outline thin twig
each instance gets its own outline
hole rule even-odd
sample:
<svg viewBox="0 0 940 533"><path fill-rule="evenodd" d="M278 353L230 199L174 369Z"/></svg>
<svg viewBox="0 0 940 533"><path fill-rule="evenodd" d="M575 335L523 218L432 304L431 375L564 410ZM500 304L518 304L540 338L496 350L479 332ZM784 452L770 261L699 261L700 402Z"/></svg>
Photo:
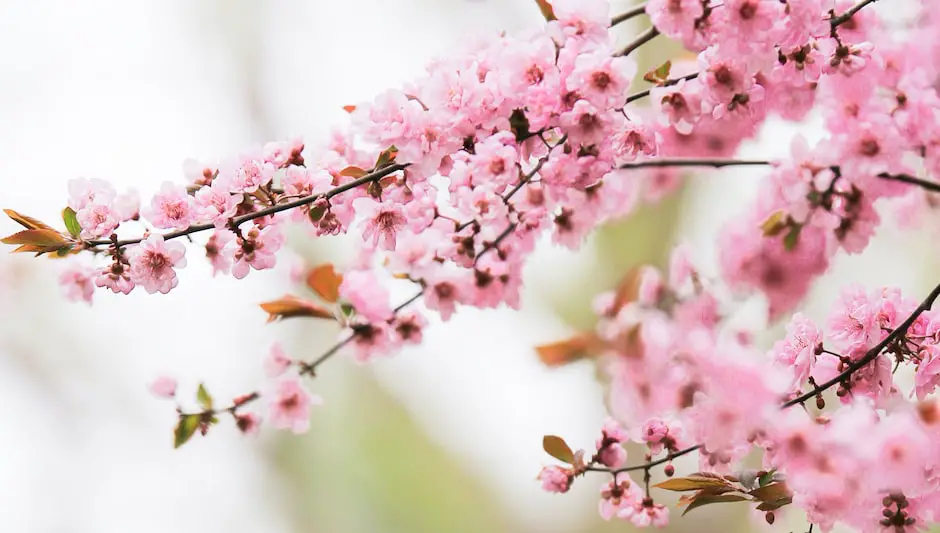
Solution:
<svg viewBox="0 0 940 533"><path fill-rule="evenodd" d="M849 20L859 11L868 5L873 3L878 0L862 0L850 8L840 15L830 19L830 27L834 29L840 25L845 23Z"/></svg>
<svg viewBox="0 0 940 533"><path fill-rule="evenodd" d="M660 34L659 30L654 26L638 36L635 40L630 43L622 50L615 55L619 56L626 56L653 39Z"/></svg>
<svg viewBox="0 0 940 533"><path fill-rule="evenodd" d="M694 79L698 77L700 73L696 72L679 78L671 79L667 80L658 87L666 87L678 84L681 81L686 81ZM629 96L626 100L624 106L635 101L646 97L650 95L653 87Z"/></svg>
<svg viewBox="0 0 940 533"><path fill-rule="evenodd" d="M641 15L645 13L646 3L644 2L625 12L612 18L611 23L611 28L618 25L637 16Z"/></svg>
<svg viewBox="0 0 940 533"><path fill-rule="evenodd" d="M618 169L632 169L656 167L710 167L719 168L731 166L762 166L772 164L767 160L750 160L728 159L703 158L673 159L663 158L627 163L620 165Z"/></svg>

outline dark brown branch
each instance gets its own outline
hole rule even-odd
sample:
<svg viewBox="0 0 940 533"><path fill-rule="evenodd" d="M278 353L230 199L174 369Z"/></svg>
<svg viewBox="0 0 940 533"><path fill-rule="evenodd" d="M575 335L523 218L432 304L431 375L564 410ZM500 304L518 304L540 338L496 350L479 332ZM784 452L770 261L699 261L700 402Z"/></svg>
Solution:
<svg viewBox="0 0 940 533"><path fill-rule="evenodd" d="M660 459L641 464L623 467L617 469L613 469L602 467L587 467L586 471L613 473L614 475L626 472L643 470L647 472L654 467L671 461L674 459L690 453L700 449L702 445L695 445L670 454Z"/></svg>
<svg viewBox="0 0 940 533"><path fill-rule="evenodd" d="M772 164L767 160L747 160L704 158L672 159L662 158L664 159L654 159L623 164L618 167L620 169L632 169L656 167L710 167L719 168L731 166L762 166Z"/></svg>
<svg viewBox="0 0 940 533"><path fill-rule="evenodd" d="M641 15L645 13L646 3L644 2L625 12L612 18L611 23L611 28L618 25L637 16Z"/></svg>
<svg viewBox="0 0 940 533"><path fill-rule="evenodd" d="M835 28L851 19L856 13L868 5L873 3L878 0L862 0L854 5L843 13L830 19L830 27L834 29Z"/></svg>
<svg viewBox="0 0 940 533"><path fill-rule="evenodd" d="M653 39L661 33L659 31L655 26L650 28L645 32L639 35L635 40L630 43L622 50L615 55L620 56L626 56Z"/></svg>
<svg viewBox="0 0 940 533"><path fill-rule="evenodd" d="M328 199L354 188L377 180L396 172L403 170L411 164L394 164L372 172L348 183L336 187L325 193L307 196L291 202L276 205L231 219L235 227L252 220L310 204L322 198ZM162 234L164 239L168 240L215 228L215 224L208 223L204 224L193 225L185 229ZM88 247L103 246L114 244L109 240L94 240L85 242ZM120 247L141 242L144 238L137 238L117 241L116 245Z"/></svg>
<svg viewBox="0 0 940 533"><path fill-rule="evenodd" d="M882 179L901 182L916 185L926 190L934 192L940 192L940 183L930 181L904 174L891 175L893 174L882 173L877 176Z"/></svg>
<svg viewBox="0 0 940 533"><path fill-rule="evenodd" d="M658 87L666 87L674 85L684 80L686 81L694 79L698 77L700 73L696 72L679 78L667 80L661 85ZM635 101L646 97L650 95L653 88L650 88L631 95L627 98L624 105L630 104Z"/></svg>
<svg viewBox="0 0 940 533"><path fill-rule="evenodd" d="M830 388L849 379L853 373L875 360L888 345L902 337L919 316L931 308L936 300L940 295L940 285L937 285L927 297L909 316L903 323L889 333L887 337L866 352L864 356L850 365L840 374L828 381L815 387L810 391L784 403L782 407L785 408L805 402Z"/></svg>

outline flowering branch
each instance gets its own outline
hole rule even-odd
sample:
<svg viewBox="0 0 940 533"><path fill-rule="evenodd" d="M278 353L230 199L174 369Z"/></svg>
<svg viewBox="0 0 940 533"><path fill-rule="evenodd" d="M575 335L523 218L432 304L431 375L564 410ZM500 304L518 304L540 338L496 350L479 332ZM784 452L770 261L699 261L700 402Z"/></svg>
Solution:
<svg viewBox="0 0 940 533"><path fill-rule="evenodd" d="M679 82L692 80L697 78L700 74L699 71L679 78L666 80L658 87L666 87L678 84ZM626 99L625 104L626 105L646 97L650 95L652 88L647 89L631 95Z"/></svg>
<svg viewBox="0 0 940 533"><path fill-rule="evenodd" d="M321 199L330 199L337 195L360 186L371 183L389 175L407 168L409 164L393 164L374 170L370 173L347 183L336 187L325 193L306 196L290 202L279 204L231 219L231 226L237 227L247 222L284 211L311 204ZM204 223L190 226L182 230L167 233L162 235L164 240L169 240L199 232L214 229L215 225L211 223ZM85 242L86 246L91 247L114 245L118 248L142 242L145 238L136 238L114 242L110 240L90 240Z"/></svg>
<svg viewBox="0 0 940 533"><path fill-rule="evenodd" d="M854 5L843 13L830 19L830 27L835 28L845 23L853 17L858 12L869 4L873 4L876 0L862 0Z"/></svg>
<svg viewBox="0 0 940 533"><path fill-rule="evenodd" d="M845 382L854 373L876 359L887 346L896 341L905 334L921 314L929 310L940 295L940 285L937 285L916 309L899 326L894 329L882 340L866 352L864 356L850 364L846 369L833 378L815 387L810 391L788 401L783 404L784 408L803 403L835 385Z"/></svg>

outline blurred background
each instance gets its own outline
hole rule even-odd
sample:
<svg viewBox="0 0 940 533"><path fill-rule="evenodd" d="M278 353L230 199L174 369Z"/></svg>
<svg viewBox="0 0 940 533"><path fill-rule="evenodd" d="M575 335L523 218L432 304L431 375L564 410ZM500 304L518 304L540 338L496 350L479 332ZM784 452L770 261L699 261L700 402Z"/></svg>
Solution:
<svg viewBox="0 0 940 533"><path fill-rule="evenodd" d="M257 303L296 290L288 280L292 265L344 262L350 255L350 241L291 239L296 258L285 256L275 272L254 272L245 281L211 277L208 266L193 255L171 295L117 297L99 291L94 306L68 302L60 295L54 263L0 253L0 530L14 532L328 532L333 533L596 532L633 529L627 522L603 523L596 509L601 478L583 479L566 497L543 493L534 477L550 459L540 449L543 434L560 434L576 447L591 447L605 416L602 390L588 361L553 370L540 365L532 346L566 337L593 322L589 303L597 292L612 288L629 267L646 262L662 264L673 243L691 242L706 272L715 272L714 236L721 223L741 210L761 177L761 170L704 172L664 202L601 230L576 254L544 243L527 269L523 311L460 312L452 321L428 329L423 346L363 367L344 356L330 361L309 387L327 402L313 412L311 432L300 437L265 429L259 437L242 437L227 423L179 450L172 449L173 406L148 394L148 383L163 373L178 378L184 395L203 380L220 401L259 386L262 363L272 341L281 340L292 357L311 359L337 338L335 327L304 322L267 325ZM182 162L189 157L214 160L262 142L301 135L313 144L346 119L342 108L417 76L427 61L477 34L530 27L542 21L533 0L307 0L135 0L0 0L0 177L2 205L45 220L57 220L71 177L104 178L120 188L136 187L146 199L166 180L182 181ZM924 236L899 233L888 224L864 257L841 257L834 272L818 284L806 306L811 317L821 318L839 287L851 281L899 286L919 298L937 265L926 257ZM696 510L697 519L674 521L672 531L752 530L768 526L742 508ZM797 126L772 120L758 139L742 147L742 156L774 157L786 154L793 133L819 138L818 120ZM658 40L640 53L641 73L678 51ZM768 343L781 329L754 321L756 307L747 303L736 318L751 323ZM777 522L779 530L806 530L800 515ZM618 29L624 41L647 21L640 19L637 26ZM4 218L0 231L12 234L16 225Z"/></svg>

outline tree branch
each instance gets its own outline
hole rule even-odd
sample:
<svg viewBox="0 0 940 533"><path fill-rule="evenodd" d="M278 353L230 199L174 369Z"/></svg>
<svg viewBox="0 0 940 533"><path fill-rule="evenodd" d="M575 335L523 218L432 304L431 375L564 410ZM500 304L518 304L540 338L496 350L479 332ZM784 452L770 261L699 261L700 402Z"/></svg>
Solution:
<svg viewBox="0 0 940 533"><path fill-rule="evenodd" d="M719 168L731 166L762 166L772 164L767 160L748 160L701 158L674 159L662 158L664 159L654 159L623 164L618 167L620 169L632 169L658 167L710 167Z"/></svg>
<svg viewBox="0 0 940 533"><path fill-rule="evenodd" d="M846 22L852 18L856 13L868 5L873 4L876 0L862 0L854 5L843 13L831 19L830 20L830 25L833 29Z"/></svg>
<svg viewBox="0 0 940 533"><path fill-rule="evenodd" d="M630 43L622 50L615 55L619 56L626 56L653 39L660 34L659 30L654 26L638 36L635 40Z"/></svg>
<svg viewBox="0 0 940 533"><path fill-rule="evenodd" d="M402 164L394 164L372 172L348 183L336 187L325 193L307 196L291 202L276 205L257 211L233 218L231 223L236 227L246 222L298 207L308 205L322 198L328 199L354 188L374 181L407 168L411 164L406 163ZM215 224L207 223L190 226L184 229L163 234L163 239L168 240L215 228ZM140 243L143 238L117 240L116 247ZM86 241L86 245L92 247L114 244L109 240Z"/></svg>
<svg viewBox="0 0 940 533"><path fill-rule="evenodd" d="M610 27L613 27L618 25L637 16L644 14L646 6L646 1L625 12L612 18Z"/></svg>
<svg viewBox="0 0 940 533"><path fill-rule="evenodd" d="M686 81L694 79L698 77L700 73L696 72L679 78L667 80L661 85L658 87L666 87L674 85L684 80ZM624 105L626 105L650 95L653 87L629 96L626 100Z"/></svg>

